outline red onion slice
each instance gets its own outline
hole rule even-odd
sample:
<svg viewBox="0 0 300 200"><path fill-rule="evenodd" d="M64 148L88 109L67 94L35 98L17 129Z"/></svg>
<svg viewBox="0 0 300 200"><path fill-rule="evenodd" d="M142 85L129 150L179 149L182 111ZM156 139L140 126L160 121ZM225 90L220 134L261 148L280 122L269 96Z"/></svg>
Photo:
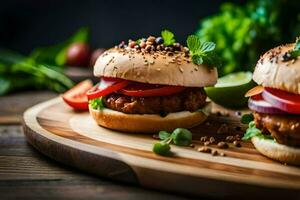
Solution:
<svg viewBox="0 0 300 200"><path fill-rule="evenodd" d="M248 101L248 106L250 109L260 113L271 114L285 114L287 113L274 107L271 104L264 100L259 98L260 99L253 99L251 96Z"/></svg>

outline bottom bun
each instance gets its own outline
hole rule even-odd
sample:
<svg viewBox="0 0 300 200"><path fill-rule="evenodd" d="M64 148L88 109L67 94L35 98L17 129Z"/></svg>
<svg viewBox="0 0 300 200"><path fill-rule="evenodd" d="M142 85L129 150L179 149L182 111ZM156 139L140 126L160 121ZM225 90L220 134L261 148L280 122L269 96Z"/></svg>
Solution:
<svg viewBox="0 0 300 200"><path fill-rule="evenodd" d="M295 165L300 165L300 149L298 148L288 146L281 144L269 139L264 139L257 137L253 137L251 140L257 150L264 155L270 158L281 162L284 163Z"/></svg>
<svg viewBox="0 0 300 200"><path fill-rule="evenodd" d="M96 110L89 107L89 110L92 116L98 125L111 129L126 132L152 133L157 132L163 130L168 131L172 131L176 128L190 128L195 126L203 122L207 117L210 112L211 108L211 103L207 103L205 107L200 110L195 112L183 111L174 113L170 113L164 117L154 114L127 114L106 108L102 110Z"/></svg>

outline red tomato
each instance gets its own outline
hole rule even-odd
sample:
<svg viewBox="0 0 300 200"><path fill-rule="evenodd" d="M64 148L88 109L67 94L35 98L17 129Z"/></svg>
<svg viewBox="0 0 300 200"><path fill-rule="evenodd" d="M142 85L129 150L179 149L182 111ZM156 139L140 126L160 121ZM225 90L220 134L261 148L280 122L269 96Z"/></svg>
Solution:
<svg viewBox="0 0 300 200"><path fill-rule="evenodd" d="M136 83L131 85L130 85L127 87L120 90L120 94L121 93L128 96L140 97L159 96L165 96L170 95L181 92L182 91L186 88L185 87L179 86L163 86L159 85L147 84Z"/></svg>
<svg viewBox="0 0 300 200"><path fill-rule="evenodd" d="M67 65L74 66L88 66L90 57L90 49L87 43L72 43L68 48L66 54L66 61Z"/></svg>
<svg viewBox="0 0 300 200"><path fill-rule="evenodd" d="M93 86L93 84L91 80L86 80L81 82L63 94L62 97L63 99L67 104L75 109L80 110L88 110L88 100L86 94L86 92L92 88Z"/></svg>
<svg viewBox="0 0 300 200"><path fill-rule="evenodd" d="M296 114L300 114L300 95L295 94L291 93L276 89L270 88L265 88L262 94L263 98L273 106L279 109L289 113Z"/></svg>
<svg viewBox="0 0 300 200"><path fill-rule="evenodd" d="M100 83L96 85L86 93L87 96L89 100L92 99L99 98L97 97L105 96L113 92L121 89L125 87L130 83L129 81L115 78L108 78L104 77L106 78L101 78L101 79Z"/></svg>

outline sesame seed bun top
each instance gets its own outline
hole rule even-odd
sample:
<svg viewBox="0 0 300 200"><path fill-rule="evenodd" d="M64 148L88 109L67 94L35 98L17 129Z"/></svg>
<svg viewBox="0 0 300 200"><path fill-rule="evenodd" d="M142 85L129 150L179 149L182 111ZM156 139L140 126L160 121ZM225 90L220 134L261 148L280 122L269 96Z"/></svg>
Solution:
<svg viewBox="0 0 300 200"><path fill-rule="evenodd" d="M116 47L106 51L98 58L94 67L94 75L100 77L112 77L145 83L192 87L201 87L214 85L217 81L217 68L209 68L204 65L195 65L187 53L183 51L146 51L128 47L122 48Z"/></svg>
<svg viewBox="0 0 300 200"><path fill-rule="evenodd" d="M278 89L297 94L300 94L300 59L292 59L288 61L284 61L284 56L290 51L294 48L295 44L288 44L280 46L274 48L265 53L260 59L257 64L253 76L253 80L260 85L265 87L269 87Z"/></svg>

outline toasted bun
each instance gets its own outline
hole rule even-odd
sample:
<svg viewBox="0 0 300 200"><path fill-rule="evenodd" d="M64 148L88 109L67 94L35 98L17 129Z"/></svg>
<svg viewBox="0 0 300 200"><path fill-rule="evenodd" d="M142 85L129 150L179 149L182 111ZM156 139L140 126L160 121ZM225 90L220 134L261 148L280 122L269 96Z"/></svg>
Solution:
<svg viewBox="0 0 300 200"><path fill-rule="evenodd" d="M203 122L206 118L211 109L211 103L207 103L207 104L201 111L193 112L186 111L171 113L164 117L158 115L152 114L127 114L106 108L102 110L95 110L89 107L90 112L92 116L98 125L115 130L126 132L145 133L152 133L157 132L163 130L168 131L172 131L176 128L190 128L195 126Z"/></svg>
<svg viewBox="0 0 300 200"><path fill-rule="evenodd" d="M300 94L300 59L297 59L285 62L284 63L282 59L284 54L294 48L295 44L289 44L280 46L270 50L263 55L258 62L255 69L253 76L253 80L259 84L265 87L270 87L287 91L296 94Z"/></svg>
<svg viewBox="0 0 300 200"><path fill-rule="evenodd" d="M253 137L251 140L257 150L264 155L270 158L281 162L284 163L295 165L300 165L300 149L298 148L288 146L280 144L277 143L271 140L266 139L262 139L258 137Z"/></svg>
<svg viewBox="0 0 300 200"><path fill-rule="evenodd" d="M196 65L191 62L190 58L186 58L183 52L172 53L172 55L159 51L152 53L145 53L139 52L133 49L124 49L114 48L105 52L98 58L94 67L94 76L114 77L145 83L170 85L192 87L201 87L214 85L217 81L217 72L216 68L210 69L204 65Z"/></svg>

